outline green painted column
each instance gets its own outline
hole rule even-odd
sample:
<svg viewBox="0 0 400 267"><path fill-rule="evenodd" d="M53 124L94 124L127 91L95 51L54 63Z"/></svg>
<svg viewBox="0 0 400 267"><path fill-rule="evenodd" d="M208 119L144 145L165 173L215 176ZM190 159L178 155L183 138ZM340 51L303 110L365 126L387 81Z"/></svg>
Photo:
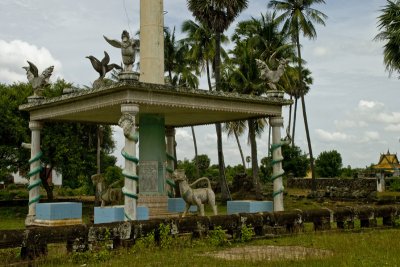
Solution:
<svg viewBox="0 0 400 267"><path fill-rule="evenodd" d="M139 160L140 158L139 167L139 174L140 178L139 187L139 193L145 195L166 195L165 184L165 173L166 155L165 132L165 119L163 115L149 114L140 114L139 125Z"/></svg>

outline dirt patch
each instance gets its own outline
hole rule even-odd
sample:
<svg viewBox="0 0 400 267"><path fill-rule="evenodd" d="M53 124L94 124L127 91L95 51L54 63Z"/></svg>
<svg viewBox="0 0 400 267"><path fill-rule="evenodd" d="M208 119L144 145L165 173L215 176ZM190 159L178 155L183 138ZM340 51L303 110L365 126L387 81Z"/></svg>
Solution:
<svg viewBox="0 0 400 267"><path fill-rule="evenodd" d="M270 261L275 260L302 260L312 258L323 258L328 257L333 255L332 251L320 249L309 248L298 246L247 246L245 247L241 247L233 248L213 253L207 253L207 256L211 256L217 258L229 260L244 260L257 261L266 260Z"/></svg>

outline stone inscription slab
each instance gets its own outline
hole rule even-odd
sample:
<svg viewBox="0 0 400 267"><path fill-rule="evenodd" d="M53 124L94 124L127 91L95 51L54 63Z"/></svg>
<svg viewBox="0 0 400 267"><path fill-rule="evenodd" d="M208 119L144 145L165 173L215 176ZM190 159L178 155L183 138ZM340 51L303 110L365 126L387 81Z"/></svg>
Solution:
<svg viewBox="0 0 400 267"><path fill-rule="evenodd" d="M139 178L140 176L139 184L139 191L140 193L149 192L158 192L158 162L156 161L141 161L139 165Z"/></svg>

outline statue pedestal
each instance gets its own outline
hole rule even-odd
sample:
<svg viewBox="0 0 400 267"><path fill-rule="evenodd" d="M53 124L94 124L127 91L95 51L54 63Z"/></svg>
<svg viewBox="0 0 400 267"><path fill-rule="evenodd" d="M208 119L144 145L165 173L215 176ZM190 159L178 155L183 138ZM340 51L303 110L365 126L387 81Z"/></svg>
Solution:
<svg viewBox="0 0 400 267"><path fill-rule="evenodd" d="M139 81L139 73L137 72L123 71L118 74L119 81Z"/></svg>
<svg viewBox="0 0 400 267"><path fill-rule="evenodd" d="M46 226L62 226L71 225L82 224L82 203L68 202L60 202L58 203L38 203L36 206L36 216L33 225Z"/></svg>
<svg viewBox="0 0 400 267"><path fill-rule="evenodd" d="M30 96L26 99L28 99L28 103L32 103L39 102L45 98L42 96L33 95L31 96Z"/></svg>
<svg viewBox="0 0 400 267"><path fill-rule="evenodd" d="M124 211L124 207L125 206L121 205L119 206L99 207L95 207L94 210L94 224L110 223L115 222L121 222L125 220ZM146 207L142 206L138 206L137 209L137 220L148 220L149 218L149 209Z"/></svg>
<svg viewBox="0 0 400 267"><path fill-rule="evenodd" d="M260 201L242 200L239 200L235 201L227 201L227 213L228 215L238 213L249 213L268 212L273 212L273 202L271 201Z"/></svg>
<svg viewBox="0 0 400 267"><path fill-rule="evenodd" d="M269 90L267 91L266 92L266 96L269 98L282 98L284 97L284 93L283 91L275 90Z"/></svg>
<svg viewBox="0 0 400 267"><path fill-rule="evenodd" d="M186 204L183 198L168 198L168 211L171 212L184 212ZM189 209L190 212L197 212L197 206L191 205Z"/></svg>

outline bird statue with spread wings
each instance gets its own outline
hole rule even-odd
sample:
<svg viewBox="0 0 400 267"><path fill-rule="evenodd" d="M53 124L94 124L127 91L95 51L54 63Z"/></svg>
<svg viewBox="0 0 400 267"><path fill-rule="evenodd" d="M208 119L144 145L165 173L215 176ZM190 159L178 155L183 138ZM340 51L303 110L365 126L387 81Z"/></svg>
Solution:
<svg viewBox="0 0 400 267"><path fill-rule="evenodd" d="M256 63L259 70L260 70L261 78L262 79L266 81L271 90L277 90L276 84L278 83L281 77L284 73L285 69L286 66L289 61L288 59L284 59L278 60L279 64L279 65L276 70L271 70L267 64L267 63L261 60L257 59L256 58Z"/></svg>
<svg viewBox="0 0 400 267"><path fill-rule="evenodd" d="M135 61L136 51L139 50L139 40L135 39L131 39L129 34L125 29L122 33L121 37L121 41L110 39L105 36L103 36L106 41L111 45L114 47L119 48L121 49L122 59L124 66L123 71L128 72L132 72L133 65Z"/></svg>
<svg viewBox="0 0 400 267"><path fill-rule="evenodd" d="M39 73L38 69L32 62L28 61L27 61L29 66L26 66L22 68L26 70L27 79L32 86L34 92L34 96L38 96L41 97L43 92L44 87L48 86L49 84L49 79L54 69L54 66L51 66L44 70L40 76Z"/></svg>
<svg viewBox="0 0 400 267"><path fill-rule="evenodd" d="M94 81L93 86L96 89L102 87L104 84L103 78L104 79L106 74L113 69L117 69L119 70L123 69L118 65L116 64L109 64L110 60L110 58L107 52L105 50L104 53L104 58L100 61L92 55L85 57L89 59L94 69L99 73L100 77Z"/></svg>

